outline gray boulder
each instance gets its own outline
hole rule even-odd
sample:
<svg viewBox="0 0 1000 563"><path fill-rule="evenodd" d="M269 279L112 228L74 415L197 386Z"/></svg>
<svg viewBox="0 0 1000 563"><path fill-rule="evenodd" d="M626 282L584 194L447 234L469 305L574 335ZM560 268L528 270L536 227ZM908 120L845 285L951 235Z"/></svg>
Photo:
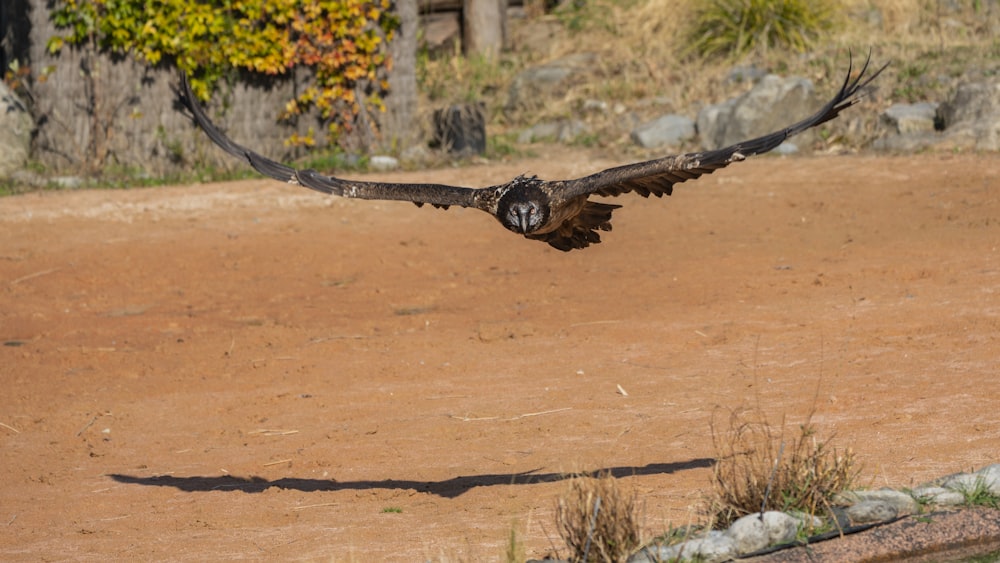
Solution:
<svg viewBox="0 0 1000 563"><path fill-rule="evenodd" d="M542 141L556 141L562 143L568 143L572 141L589 130L589 126L583 121L576 119L570 120L563 120L543 122L523 130L518 135L518 142L524 144Z"/></svg>
<svg viewBox="0 0 1000 563"><path fill-rule="evenodd" d="M634 142L644 148L657 148L663 146L669 146L676 147L695 137L695 123L689 117L673 114L668 114L639 126L631 132L631 137Z"/></svg>
<svg viewBox="0 0 1000 563"><path fill-rule="evenodd" d="M938 113L948 139L953 147L994 151L1000 150L1000 76L987 81L966 83L959 85L952 97L941 105Z"/></svg>
<svg viewBox="0 0 1000 563"><path fill-rule="evenodd" d="M34 127L34 122L24 103L4 82L0 81L0 179L10 178L15 171L23 168L29 156L32 131Z"/></svg>
<svg viewBox="0 0 1000 563"><path fill-rule="evenodd" d="M882 122L892 133L902 135L931 132L935 130L935 124L939 104L931 102L923 102L915 104L894 104L883 112L880 117Z"/></svg>
<svg viewBox="0 0 1000 563"><path fill-rule="evenodd" d="M805 78L795 77L784 78L776 75L766 75L751 90L740 96L722 103L705 107L699 113L697 124L702 146L707 149L715 149L778 130L813 113L819 105L812 82Z"/></svg>

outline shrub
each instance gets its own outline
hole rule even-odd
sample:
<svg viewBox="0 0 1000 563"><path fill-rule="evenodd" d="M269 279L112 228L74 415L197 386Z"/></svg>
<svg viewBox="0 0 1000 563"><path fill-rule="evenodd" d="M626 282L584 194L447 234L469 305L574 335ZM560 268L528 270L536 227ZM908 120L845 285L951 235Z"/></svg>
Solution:
<svg viewBox="0 0 1000 563"><path fill-rule="evenodd" d="M739 56L755 50L764 50L772 48L789 48L803 53L819 36L834 28L834 13L829 0L701 0L695 11L694 24L689 36L689 50L703 56Z"/></svg>
<svg viewBox="0 0 1000 563"><path fill-rule="evenodd" d="M617 480L608 473L597 477L585 476L574 477L569 482L569 490L558 502L556 518L559 532L571 552L570 560L576 562L598 562L607 563L624 562L630 554L640 543L636 494L625 494L620 488Z"/></svg>
<svg viewBox="0 0 1000 563"><path fill-rule="evenodd" d="M283 117L291 117L315 108L335 139L343 128L349 128L367 103L377 110L383 109L382 97L389 86L378 71L390 67L386 46L400 22L390 10L391 0L211 0L195 2L188 0L52 0L51 19L66 34L50 38L47 47L55 55L67 44L123 56L131 56L153 67L168 59L192 77L192 86L197 96L207 100L211 83L235 70L272 75L283 74L303 65L311 71L312 83L304 86L295 99L288 102ZM315 141L310 136L293 139L300 144L311 144ZM357 94L364 89L364 100Z"/></svg>
<svg viewBox="0 0 1000 563"><path fill-rule="evenodd" d="M839 452L830 445L830 440L819 440L809 418L800 426L796 435L787 438L784 424L777 430L761 415L755 421L745 413L734 412L730 418L728 431L721 433L713 427L713 440L717 461L713 468L710 510L715 527L725 527L740 517L765 510L798 511L813 515L826 513L835 494L850 489L858 474L853 451Z"/></svg>

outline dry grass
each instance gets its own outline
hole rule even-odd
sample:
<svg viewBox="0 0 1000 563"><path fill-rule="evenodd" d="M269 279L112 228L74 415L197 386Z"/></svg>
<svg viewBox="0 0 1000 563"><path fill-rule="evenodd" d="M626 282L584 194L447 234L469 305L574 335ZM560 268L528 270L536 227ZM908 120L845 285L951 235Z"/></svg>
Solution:
<svg viewBox="0 0 1000 563"><path fill-rule="evenodd" d="M569 560L576 562L591 562L612 563L623 562L641 544L636 494L623 492L619 483L611 474L596 476L578 476L569 480L568 490L558 501L556 516L558 531L570 551Z"/></svg>
<svg viewBox="0 0 1000 563"><path fill-rule="evenodd" d="M576 143L599 147L632 159L659 155L635 147L628 137L629 124L671 111L692 116L704 105L723 101L745 92L752 84L727 78L733 66L752 66L781 74L803 76L813 81L820 99L833 92L843 79L849 49L856 60L872 50L874 63L893 62L876 84L878 90L853 111L829 125L824 137L812 148L826 152L841 152L867 146L877 134L878 113L892 102L943 101L951 92L956 77L976 78L1000 63L1000 39L992 32L1000 26L1000 6L993 2L948 3L943 0L826 0L836 16L832 30L819 36L805 54L789 49L766 49L731 58L700 58L691 54L689 36L700 0L589 0L563 3L555 12L544 14L536 2L525 20L511 20L514 50L493 61L464 59L458 53L422 59L422 89L429 99L422 107L429 108L471 99L485 101L489 112L488 131L501 150L491 152L494 157L520 150L512 143L518 130L538 122L569 118L585 118L591 131ZM512 79L525 67L581 52L595 53L597 62L559 100L548 100L537 109L514 113L504 110ZM582 112L587 100L602 100L620 111ZM542 47L524 37L552 36Z"/></svg>
<svg viewBox="0 0 1000 563"><path fill-rule="evenodd" d="M831 440L819 438L811 422L812 414L791 433L784 422L775 428L759 410L730 413L727 430L721 431L713 423L712 432L717 461L713 468L711 497L709 501L710 517L715 527L725 527L740 517L765 510L798 511L813 515L825 515L830 507L830 499L837 493L851 488L858 475L856 460L851 450L839 451L832 447Z"/></svg>

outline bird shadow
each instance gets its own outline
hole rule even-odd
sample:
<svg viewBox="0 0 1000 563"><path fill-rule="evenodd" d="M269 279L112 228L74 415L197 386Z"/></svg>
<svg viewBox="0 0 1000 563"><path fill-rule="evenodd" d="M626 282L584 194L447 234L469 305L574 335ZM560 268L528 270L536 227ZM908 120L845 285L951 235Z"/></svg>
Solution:
<svg viewBox="0 0 1000 563"><path fill-rule="evenodd" d="M239 491L247 493L258 493L273 487L281 489L308 492L381 489L412 490L430 493L445 498L455 498L475 488L502 485L527 485L559 481L571 478L577 474L552 472L540 473L538 468L527 472L461 476L439 481L399 480L394 479L343 481L328 479L283 478L271 480L257 476L243 477L230 475L212 476L186 476L163 475L144 477L121 474L107 474L110 478L119 483L163 487L173 487L184 492ZM700 458L682 462L648 464L644 466L622 466L597 469L592 474L609 474L617 478L633 476L671 474L679 471L711 467L715 460L708 458Z"/></svg>

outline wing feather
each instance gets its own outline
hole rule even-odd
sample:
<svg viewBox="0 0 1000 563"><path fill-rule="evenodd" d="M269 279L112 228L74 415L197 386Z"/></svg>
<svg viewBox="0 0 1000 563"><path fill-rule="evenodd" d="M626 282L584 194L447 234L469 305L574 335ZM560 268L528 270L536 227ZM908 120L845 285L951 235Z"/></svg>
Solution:
<svg viewBox="0 0 1000 563"><path fill-rule="evenodd" d="M444 208L451 206L479 207L476 194L482 190L437 184L385 183L348 180L322 174L312 169L298 170L263 156L231 140L215 126L198 104L192 91L188 77L182 73L182 85L185 103L193 114L196 122L214 143L227 152L247 162L260 173L273 179L295 184L324 193L351 198L408 201L421 205L425 203Z"/></svg>
<svg viewBox="0 0 1000 563"><path fill-rule="evenodd" d="M888 63L866 77L871 57L871 53L855 79L851 78L853 65L849 64L847 75L838 93L815 114L782 130L716 150L678 155L612 168L578 179L553 182L550 189L551 197L566 200L586 194L594 194L604 196L616 196L633 191L644 197L670 195L674 184L694 179L752 156L770 151L790 137L835 118L840 112L862 100L859 93L887 67Z"/></svg>

